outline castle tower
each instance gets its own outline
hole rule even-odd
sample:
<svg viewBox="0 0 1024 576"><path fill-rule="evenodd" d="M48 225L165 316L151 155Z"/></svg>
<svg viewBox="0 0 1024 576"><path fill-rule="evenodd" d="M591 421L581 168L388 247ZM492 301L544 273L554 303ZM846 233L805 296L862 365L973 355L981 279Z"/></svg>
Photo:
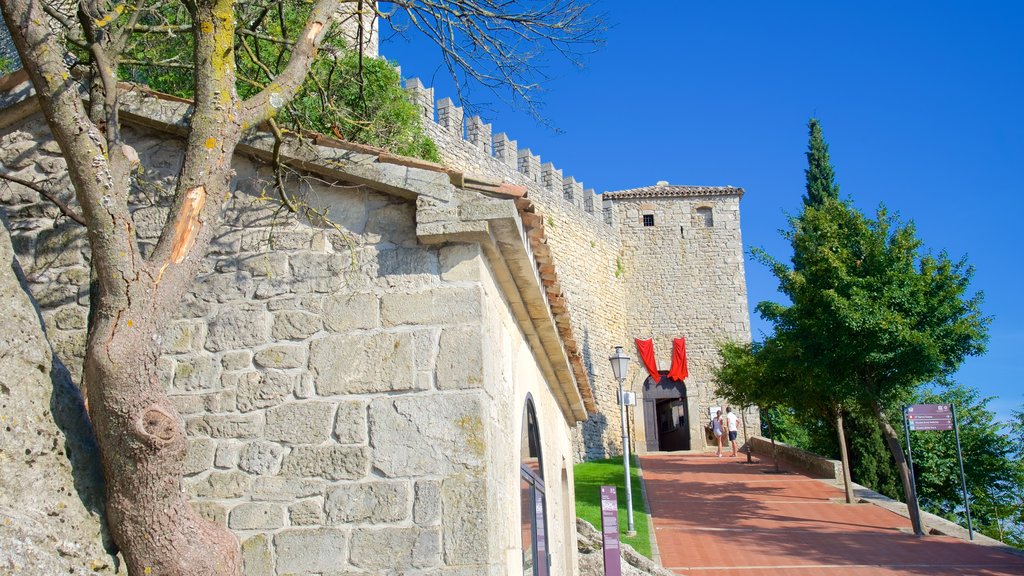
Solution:
<svg viewBox="0 0 1024 576"><path fill-rule="evenodd" d="M715 397L712 371L718 362L717 345L724 340L751 341L739 209L744 189L731 187L682 186L661 182L654 186L604 193L602 198L622 241L622 277L626 280L627 306L627 332L632 338L652 338L659 370L667 373L672 363L673 338L685 338L689 377L681 382L663 378L656 385L639 362L626 386L637 394L637 403L631 422L638 453L663 450L700 450L714 443L704 432L710 408L725 407L722 399ZM749 433L756 434L760 426L755 412L744 415Z"/></svg>

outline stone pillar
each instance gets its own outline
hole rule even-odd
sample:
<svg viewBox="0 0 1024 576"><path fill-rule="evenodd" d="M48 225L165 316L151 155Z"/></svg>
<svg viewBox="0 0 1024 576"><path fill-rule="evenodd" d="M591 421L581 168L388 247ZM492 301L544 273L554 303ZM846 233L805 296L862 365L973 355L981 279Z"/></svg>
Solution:
<svg viewBox="0 0 1024 576"><path fill-rule="evenodd" d="M405 83L405 91L409 94L411 102L419 107L424 118L432 122L434 121L433 107L434 99L433 88L426 88L418 78L410 78Z"/></svg>
<svg viewBox="0 0 1024 576"><path fill-rule="evenodd" d="M466 139L489 156L492 154L491 147L492 139L491 134L492 128L490 124L485 124L479 116L472 116L466 122Z"/></svg>
<svg viewBox="0 0 1024 576"><path fill-rule="evenodd" d="M438 117L438 123L452 133L457 134L461 139L463 132L463 108L454 105L454 103L451 99L446 97L438 101L437 109Z"/></svg>
<svg viewBox="0 0 1024 576"><path fill-rule="evenodd" d="M540 182L540 157L532 154L530 149L523 149L518 151L517 156L517 167L518 171L532 181L536 182Z"/></svg>
<svg viewBox="0 0 1024 576"><path fill-rule="evenodd" d="M541 167L541 181L544 187L551 192L554 193L562 190L563 180L562 171L559 169L555 169L552 163L548 162L543 164Z"/></svg>
<svg viewBox="0 0 1024 576"><path fill-rule="evenodd" d="M347 47L354 49L360 44L360 24L362 28L361 40L363 52L365 56L376 58L379 54L378 45L378 25L375 7L376 2L368 0L361 2L346 2L341 4L335 14L336 28L345 40Z"/></svg>
<svg viewBox="0 0 1024 576"><path fill-rule="evenodd" d="M517 143L515 140L510 140L506 133L499 133L493 137L493 143L494 157L502 161L514 169L518 168Z"/></svg>

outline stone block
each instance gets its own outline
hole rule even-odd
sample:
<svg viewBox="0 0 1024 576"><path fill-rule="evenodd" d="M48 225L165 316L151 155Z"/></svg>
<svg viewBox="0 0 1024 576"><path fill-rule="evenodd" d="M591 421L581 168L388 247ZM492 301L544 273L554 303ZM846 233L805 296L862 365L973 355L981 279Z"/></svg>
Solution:
<svg viewBox="0 0 1024 576"><path fill-rule="evenodd" d="M285 526L285 509L284 504L260 502L258 503L243 503L231 509L228 518L228 527L234 530L273 530Z"/></svg>
<svg viewBox="0 0 1024 576"><path fill-rule="evenodd" d="M238 261L238 270L247 272L254 278L282 278L286 277L289 271L288 258L286 254L279 252L266 252L240 257Z"/></svg>
<svg viewBox="0 0 1024 576"><path fill-rule="evenodd" d="M323 321L318 315L300 310L282 310L273 314L273 320L272 335L275 340L303 340L320 331L323 327Z"/></svg>
<svg viewBox="0 0 1024 576"><path fill-rule="evenodd" d="M380 255L380 269L378 269L378 275L387 282L387 286L413 287L414 288L431 286L437 283L437 253L433 249L417 248L396 248L391 250L381 250Z"/></svg>
<svg viewBox="0 0 1024 576"><path fill-rule="evenodd" d="M479 281L481 277L481 271L482 257L479 245L473 244L453 244L442 248L439 252L439 268L442 280L449 282L470 282Z"/></svg>
<svg viewBox="0 0 1024 576"><path fill-rule="evenodd" d="M360 393L410 390L415 388L415 363L412 336L406 333L383 333L331 336L314 340L311 345L310 358L310 368L316 380L317 393L322 396L342 395Z"/></svg>
<svg viewBox="0 0 1024 576"><path fill-rule="evenodd" d="M158 238L166 221L170 209L160 206L152 206L138 209L132 212L132 217L138 237L149 239L154 239Z"/></svg>
<svg viewBox="0 0 1024 576"><path fill-rule="evenodd" d="M457 288L440 288L426 291L407 293L392 293L383 295L381 303L381 317L383 326L416 325L446 325L475 322L479 322L482 315L480 290L476 287L461 287Z"/></svg>
<svg viewBox="0 0 1024 576"><path fill-rule="evenodd" d="M371 402L369 413L369 442L373 452L374 466L387 477L405 477L479 470L484 466L484 451L485 443L481 399L480 393L448 393L380 398Z"/></svg>
<svg viewBox="0 0 1024 576"><path fill-rule="evenodd" d="M333 445L324 446L299 446L292 448L291 452L285 456L281 472L283 476L314 478L322 478L330 480L354 480L364 478L370 471L370 454L368 448Z"/></svg>
<svg viewBox="0 0 1024 576"><path fill-rule="evenodd" d="M214 461L214 467L222 469L228 469L233 468L237 465L239 457L240 446L237 442L231 441L226 441L221 443L217 446L216 455Z"/></svg>
<svg viewBox="0 0 1024 576"><path fill-rule="evenodd" d="M244 370L252 367L252 353L244 349L239 351L233 351L224 353L221 358L221 364L223 369L229 371L235 371ZM222 386L224 383L224 378L222 375Z"/></svg>
<svg viewBox="0 0 1024 576"><path fill-rule="evenodd" d="M366 523L377 524L399 522L407 519L409 515L409 487L407 482L385 481L374 481L337 486L328 492L325 507L328 524Z"/></svg>
<svg viewBox="0 0 1024 576"><path fill-rule="evenodd" d="M208 415L187 419L186 425L187 433L191 436L203 436L215 438L241 439L256 438L261 435L263 428L263 421L260 415Z"/></svg>
<svg viewBox="0 0 1024 576"><path fill-rule="evenodd" d="M280 445L269 442L259 441L254 441L245 444L240 450L238 458L238 468L251 474L258 475L276 475L279 469L284 450Z"/></svg>
<svg viewBox="0 0 1024 576"><path fill-rule="evenodd" d="M85 261L82 252L87 245L83 229L77 228L77 224L65 221L69 223L60 224L53 228L40 230L36 242L35 265L27 268L26 272L34 277L40 270L84 265Z"/></svg>
<svg viewBox="0 0 1024 576"><path fill-rule="evenodd" d="M336 332L349 332L353 330L367 330L377 328L379 324L379 300L376 295L369 293L353 293L325 297L323 304L323 321L326 329Z"/></svg>
<svg viewBox="0 0 1024 576"><path fill-rule="evenodd" d="M245 372L243 377L239 378L237 385L237 406L239 411L246 412L277 405L292 394L296 387L299 380L299 374L292 372L285 372L277 370L267 370L263 372Z"/></svg>
<svg viewBox="0 0 1024 576"><path fill-rule="evenodd" d="M205 355L178 357L176 361L172 386L174 390L187 391L208 390L217 388L220 384L218 363L213 357Z"/></svg>
<svg viewBox="0 0 1024 576"><path fill-rule="evenodd" d="M199 320L179 320L170 324L161 339L164 353L181 354L201 350L205 342L206 334L206 323Z"/></svg>
<svg viewBox="0 0 1024 576"><path fill-rule="evenodd" d="M333 403L310 401L282 405L267 411L264 432L264 437L269 440L293 444L319 444L329 439L331 434L335 408Z"/></svg>
<svg viewBox="0 0 1024 576"><path fill-rule="evenodd" d="M437 566L441 560L441 535L439 530L426 528L410 527L394 528L370 528L358 529L352 534L351 551L351 562L358 567L371 570L426 568Z"/></svg>
<svg viewBox="0 0 1024 576"><path fill-rule="evenodd" d="M274 543L277 559L277 574L308 574L334 572L344 567L349 554L347 533L343 530L332 528L319 528L315 529L289 529L275 534Z"/></svg>
<svg viewBox="0 0 1024 576"><path fill-rule="evenodd" d="M334 437L339 444L365 444L368 438L367 427L367 403L359 400L348 401L344 400L337 402L337 410L334 427Z"/></svg>
<svg viewBox="0 0 1024 576"><path fill-rule="evenodd" d="M270 315L262 309L242 309L235 307L225 307L210 320L206 349L213 351L224 351L238 349L250 348L267 342L269 338Z"/></svg>
<svg viewBox="0 0 1024 576"><path fill-rule="evenodd" d="M419 525L432 525L441 521L441 482L437 480L418 480L415 484L415 492L413 506L413 521Z"/></svg>
<svg viewBox="0 0 1024 576"><path fill-rule="evenodd" d="M262 253L271 252L309 250L314 230L303 227L291 229L262 229L247 231L243 233L241 248L242 252L258 252Z"/></svg>
<svg viewBox="0 0 1024 576"><path fill-rule="evenodd" d="M241 541L241 551L243 567L243 573L247 576L274 576L274 570L273 559L271 551L271 541L269 536L265 534L258 534Z"/></svg>
<svg viewBox="0 0 1024 576"><path fill-rule="evenodd" d="M201 517L216 524L227 527L227 509L220 503L209 501L197 501L193 500L190 504L195 512Z"/></svg>
<svg viewBox="0 0 1024 576"><path fill-rule="evenodd" d="M186 479L187 484L191 487L192 494L200 498L214 498L219 499L240 498L250 490L251 480L249 476L239 471L212 471L208 475L194 479Z"/></svg>
<svg viewBox="0 0 1024 576"><path fill-rule="evenodd" d="M390 204L373 210L368 217L366 229L366 233L372 236L376 236L379 241L398 245L416 242L415 226L416 220L416 210L415 205L409 202Z"/></svg>
<svg viewBox="0 0 1024 576"><path fill-rule="evenodd" d="M86 328L88 309L84 307L75 305L76 306L67 306L60 309L54 314L54 322L57 327L62 330L81 330Z"/></svg>
<svg viewBox="0 0 1024 576"><path fill-rule="evenodd" d="M188 448L186 456L184 474L187 475L194 475L208 470L213 467L216 448L216 443L212 440L208 438L194 438L188 440Z"/></svg>
<svg viewBox="0 0 1024 576"><path fill-rule="evenodd" d="M483 339L479 326L467 326L463 327L447 327L442 330L439 342L436 366L436 387L441 390L454 389L479 388L483 386L483 357L482 353Z"/></svg>
<svg viewBox="0 0 1024 576"><path fill-rule="evenodd" d="M499 519L489 517L487 505L487 488L485 480L466 475L447 477L442 483L441 496L444 513L442 523L445 564L458 565L488 562L488 525Z"/></svg>
<svg viewBox="0 0 1024 576"><path fill-rule="evenodd" d="M323 480L276 476L272 477L257 477L253 479L253 488L250 496L257 501L279 501L288 502L299 499L323 495L326 484Z"/></svg>
<svg viewBox="0 0 1024 576"><path fill-rule="evenodd" d="M307 362L307 351L305 346L288 344L279 344L270 346L257 351L254 357L255 362L260 366L266 368L286 369L304 367Z"/></svg>
<svg viewBox="0 0 1024 576"><path fill-rule="evenodd" d="M324 503L322 498L311 498L302 500L288 507L289 519L292 526L318 526L324 524Z"/></svg>

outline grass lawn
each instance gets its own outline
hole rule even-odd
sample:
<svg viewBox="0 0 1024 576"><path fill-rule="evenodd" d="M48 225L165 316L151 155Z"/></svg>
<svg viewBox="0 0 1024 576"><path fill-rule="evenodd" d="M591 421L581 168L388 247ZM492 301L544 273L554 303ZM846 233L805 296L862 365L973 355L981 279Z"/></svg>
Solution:
<svg viewBox="0 0 1024 576"><path fill-rule="evenodd" d="M627 529L626 499L623 462L621 457L587 462L574 465L576 507L577 516L592 524L601 531L600 488L603 485L615 486L618 498L620 539L650 559L651 551L647 512L644 507L636 458L631 461L632 488L635 537L628 537L624 535Z"/></svg>

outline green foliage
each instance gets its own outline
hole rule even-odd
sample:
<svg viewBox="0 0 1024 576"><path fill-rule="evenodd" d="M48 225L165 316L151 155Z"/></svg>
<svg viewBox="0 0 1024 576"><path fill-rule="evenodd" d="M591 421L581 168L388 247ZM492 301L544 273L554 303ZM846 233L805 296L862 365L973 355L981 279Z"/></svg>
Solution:
<svg viewBox="0 0 1024 576"><path fill-rule="evenodd" d="M601 524L601 512L600 487L604 485L615 486L618 495L620 536L622 541L628 544L646 557L651 558L650 537L648 527L648 515L641 496L639 471L636 458L632 459L631 473L633 496L634 527L637 535L630 537L625 536L627 525L624 469L622 457L610 458L611 459L589 461L574 466L574 481L577 516L587 521L600 530Z"/></svg>
<svg viewBox="0 0 1024 576"><path fill-rule="evenodd" d="M382 148L398 154L439 162L437 146L425 134L418 108L408 99L394 66L384 59L360 58L358 53L346 49L343 38L335 34L326 39L300 92L278 116L279 122L295 131L310 131ZM271 11L260 5L238 5L237 14L239 21L251 23L259 36L240 34L236 35L235 56L239 95L244 98L258 92L283 70L291 54L291 39L300 31L311 7L311 3L289 0ZM191 98L194 88L194 79L190 63L193 46L192 31L135 34L119 71L123 78L178 97ZM181 4L164 3L143 12L140 23L170 30L189 25L189 16Z"/></svg>
<svg viewBox="0 0 1024 576"><path fill-rule="evenodd" d="M15 62L13 59L2 56L0 56L0 75L5 75L10 73L15 70Z"/></svg>
<svg viewBox="0 0 1024 576"><path fill-rule="evenodd" d="M830 161L827 144L824 140L819 121L813 118L808 122L809 136L808 150L805 154L808 162L808 167L805 171L806 183L806 194L803 200L806 206L821 207L827 198L835 200L839 198L839 187L834 181L834 171Z"/></svg>
<svg viewBox="0 0 1024 576"><path fill-rule="evenodd" d="M621 256L617 256L615 263L615 270L614 274L615 278L619 278L625 273L624 265L622 261Z"/></svg>
<svg viewBox="0 0 1024 576"><path fill-rule="evenodd" d="M981 294L966 295L973 270L963 259L954 262L945 254L924 254L912 224L904 224L882 207L871 220L844 201L828 201L819 209L808 207L787 234L794 251L792 268L759 252L759 258L771 267L792 306L763 302L757 306L763 317L775 325L776 334L798 347L801 367L818 372L829 388L841 387L866 410L876 404L887 407L904 405L919 385L952 373L967 356L983 353L989 320L980 313Z"/></svg>

